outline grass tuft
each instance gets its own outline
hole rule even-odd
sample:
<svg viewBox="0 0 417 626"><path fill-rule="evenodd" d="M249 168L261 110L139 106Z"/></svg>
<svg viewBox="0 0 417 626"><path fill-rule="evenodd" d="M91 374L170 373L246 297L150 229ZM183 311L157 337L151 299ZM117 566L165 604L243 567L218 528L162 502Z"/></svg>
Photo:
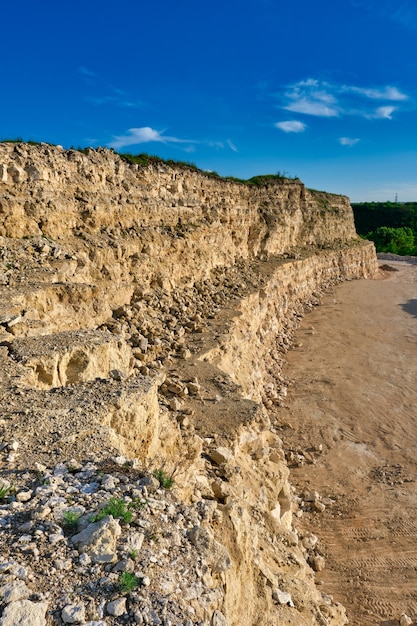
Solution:
<svg viewBox="0 0 417 626"><path fill-rule="evenodd" d="M67 511L63 513L62 523L63 527L69 529L73 529L77 526L79 518L81 517L81 513L76 511Z"/></svg>
<svg viewBox="0 0 417 626"><path fill-rule="evenodd" d="M130 572L125 571L120 574L118 582L120 591L124 593L129 593L138 587L140 583L140 579L136 576Z"/></svg>
<svg viewBox="0 0 417 626"><path fill-rule="evenodd" d="M96 522L101 520L110 514L113 518L122 520L126 523L130 523L133 517L133 513L131 512L123 499L111 498L108 502L103 508L90 518L91 522Z"/></svg>

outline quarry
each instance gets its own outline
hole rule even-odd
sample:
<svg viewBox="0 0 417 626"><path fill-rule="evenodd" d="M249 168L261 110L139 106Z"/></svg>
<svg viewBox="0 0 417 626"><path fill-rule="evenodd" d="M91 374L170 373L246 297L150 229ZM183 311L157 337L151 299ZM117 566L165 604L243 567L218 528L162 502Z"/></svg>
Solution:
<svg viewBox="0 0 417 626"><path fill-rule="evenodd" d="M169 626L346 625L346 609L318 587L315 579L326 563L315 533L299 533L296 523L303 509L320 509L327 504L315 493L301 493L294 488L289 467L295 459L285 445L282 412L291 384L282 369L302 318L339 282L376 277L379 271L374 246L356 235L351 206L347 197L307 189L298 179L264 179L255 186L223 179L185 166L153 161L141 166L107 149L69 150L47 144L0 143L0 571L0 626L78 624L102 626L121 624L151 624ZM304 454L320 456L320 447Z"/></svg>

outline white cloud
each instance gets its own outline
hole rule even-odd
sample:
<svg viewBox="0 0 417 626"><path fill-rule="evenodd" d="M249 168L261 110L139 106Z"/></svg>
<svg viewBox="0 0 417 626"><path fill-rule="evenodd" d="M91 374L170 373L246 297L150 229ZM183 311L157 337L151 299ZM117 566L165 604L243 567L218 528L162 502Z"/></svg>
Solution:
<svg viewBox="0 0 417 626"><path fill-rule="evenodd" d="M155 130L150 127L142 127L140 128L132 128L127 130L127 135L115 136L113 141L108 144L109 147L117 149L131 145L135 145L152 142L167 143L195 144L200 142L193 140L187 140L169 136L163 135L163 130L162 132Z"/></svg>
<svg viewBox="0 0 417 626"><path fill-rule="evenodd" d="M361 140L358 138L340 137L339 139L339 143L343 146L353 147L355 145Z"/></svg>
<svg viewBox="0 0 417 626"><path fill-rule="evenodd" d="M323 117L359 116L371 119L391 119L392 113L398 108L387 103L408 101L408 96L395 86L389 85L377 87L360 87L353 85L347 85L333 84L315 79L309 78L290 85L286 92L281 95L281 109L310 116ZM381 100L381 106L375 109L369 105L371 100Z"/></svg>
<svg viewBox="0 0 417 626"><path fill-rule="evenodd" d="M292 112L301 113L314 116L325 117L334 117L339 115L339 111L335 107L331 107L327 106L324 102L320 102L313 99L303 98L299 98L290 104L282 108Z"/></svg>
<svg viewBox="0 0 417 626"><path fill-rule="evenodd" d="M304 132L307 126L302 122L295 120L291 120L285 121L275 123L275 127L287 133L299 133Z"/></svg>
<svg viewBox="0 0 417 626"><path fill-rule="evenodd" d="M359 94L371 99L378 99L392 101L403 101L408 99L407 95L403 93L396 87L388 86L381 88L364 88L353 86L344 86L343 89L348 92L355 93Z"/></svg>
<svg viewBox="0 0 417 626"><path fill-rule="evenodd" d="M390 106L384 106L377 108L373 117L374 117L378 119L392 119L392 114L396 109L396 107Z"/></svg>
<svg viewBox="0 0 417 626"><path fill-rule="evenodd" d="M290 90L285 95L289 102L282 108L290 111L310 115L324 117L334 117L339 115L335 97L329 90L330 85L324 82L320 83L317 79L308 79L292 85Z"/></svg>

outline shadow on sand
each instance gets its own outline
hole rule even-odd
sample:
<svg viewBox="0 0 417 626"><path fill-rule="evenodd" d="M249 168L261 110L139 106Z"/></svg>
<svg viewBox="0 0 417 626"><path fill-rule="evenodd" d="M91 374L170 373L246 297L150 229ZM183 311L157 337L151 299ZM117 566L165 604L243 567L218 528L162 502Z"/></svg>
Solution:
<svg viewBox="0 0 417 626"><path fill-rule="evenodd" d="M399 305L404 311L415 317L417 317L417 299L412 299L407 302Z"/></svg>

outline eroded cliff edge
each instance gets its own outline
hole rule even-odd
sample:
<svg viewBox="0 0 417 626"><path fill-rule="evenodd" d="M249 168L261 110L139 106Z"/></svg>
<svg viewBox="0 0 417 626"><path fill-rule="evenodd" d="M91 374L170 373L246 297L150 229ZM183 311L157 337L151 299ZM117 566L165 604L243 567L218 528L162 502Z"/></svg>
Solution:
<svg viewBox="0 0 417 626"><path fill-rule="evenodd" d="M72 460L99 462L113 454L137 459L142 467L175 471L175 499L196 510L195 523L184 531L180 541L195 548L199 592L187 598L180 584L170 589L169 599L183 611L182 621L146 621L139 600L129 596L125 614L118 616L102 611L103 623L177 623L231 625L279 624L344 624L344 611L315 588L313 569L318 557L308 537L298 537L291 518L298 505L291 488L280 426L273 408L286 400L287 385L280 375L280 364L304 309L317 303L322 292L340 280L375 276L377 269L374 247L357 237L348 198L309 190L301 182L286 179L255 187L226 181L186 168L156 162L142 168L104 149L82 153L48 145L0 144L0 328L2 416L2 474L30 475L37 462L49 467ZM62 598L52 593L46 618L50 623L62 623ZM154 597L166 596L160 576L149 576ZM188 579L170 563L173 580ZM218 550L224 555L221 566L212 556ZM18 501L19 514L29 504ZM98 606L101 593L90 594ZM33 575L40 585L42 568ZM89 572L99 580L103 572Z"/></svg>

